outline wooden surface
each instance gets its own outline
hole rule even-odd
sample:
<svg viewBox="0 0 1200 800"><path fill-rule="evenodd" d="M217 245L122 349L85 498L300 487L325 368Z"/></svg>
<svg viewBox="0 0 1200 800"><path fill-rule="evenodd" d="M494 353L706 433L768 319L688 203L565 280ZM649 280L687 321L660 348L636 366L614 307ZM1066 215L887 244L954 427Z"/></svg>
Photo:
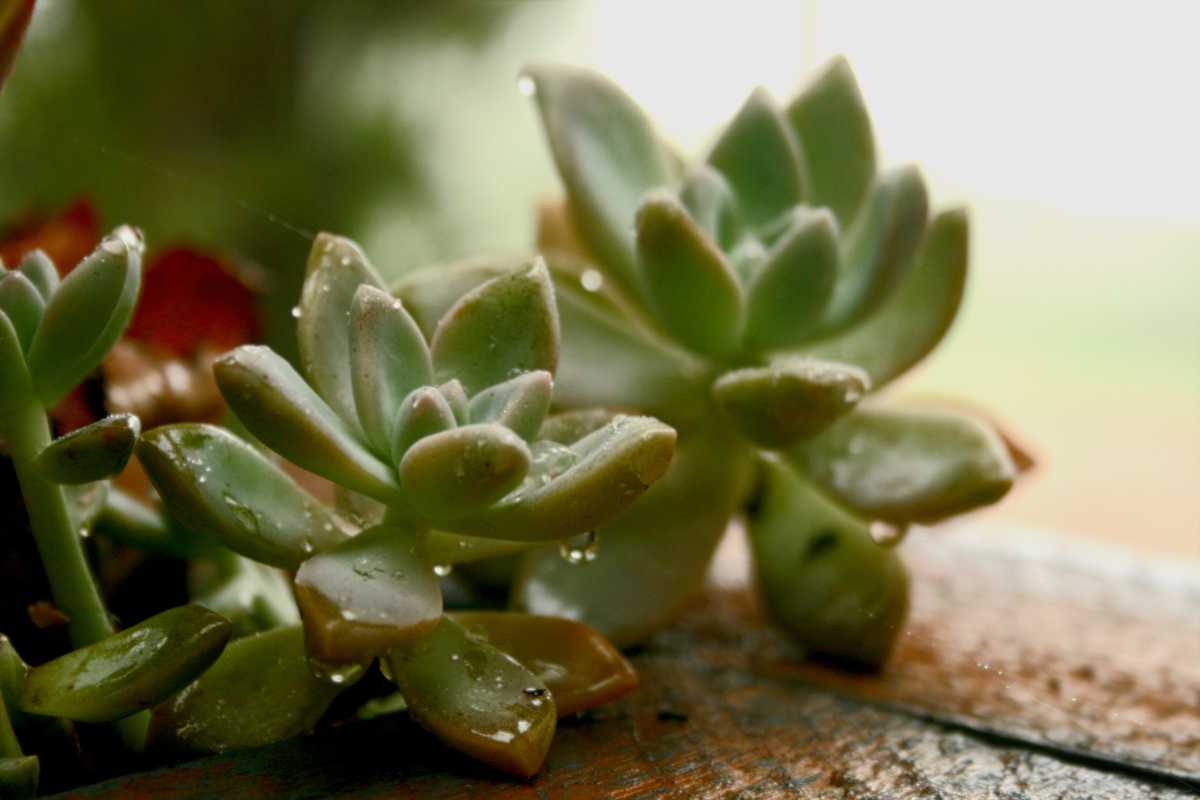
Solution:
<svg viewBox="0 0 1200 800"><path fill-rule="evenodd" d="M1029 798L1184 798L1200 791L1200 680L1198 676L1200 566L1152 566L1076 548L962 530L945 534L916 533L905 549L916 579L912 620L889 669L879 676L852 676L803 662L788 640L762 623L751 597L738 584L739 548L725 548L725 568L708 596L687 617L633 657L644 684L635 694L586 718L563 722L543 772L530 784L505 781L441 747L400 717L355 724L314 737L110 781L73 794L82 797L228 797L567 798L954 798L1022 800Z"/></svg>

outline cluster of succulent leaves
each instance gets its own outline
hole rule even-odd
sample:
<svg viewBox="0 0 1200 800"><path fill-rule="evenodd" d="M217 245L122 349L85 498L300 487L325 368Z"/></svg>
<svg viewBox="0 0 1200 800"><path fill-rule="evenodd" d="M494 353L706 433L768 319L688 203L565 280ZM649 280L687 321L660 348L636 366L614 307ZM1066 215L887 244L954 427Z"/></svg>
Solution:
<svg viewBox="0 0 1200 800"><path fill-rule="evenodd" d="M999 499L1013 483L1014 465L1000 437L985 423L948 410L878 403L873 395L933 350L948 328L961 302L968 260L968 223L962 209L930 213L926 186L915 166L877 171L872 127L855 80L844 60L835 60L783 108L761 89L751 95L699 163L685 162L657 133L638 105L604 77L575 67L535 67L521 78L522 89L534 96L566 194L565 203L543 208L538 243L554 274L563 328L563 355L555 396L560 405L633 409L659 417L679 430L679 451L667 476L633 510L600 531L603 547L591 563L572 569L548 552L531 553L507 573L514 607L586 620L623 647L640 641L674 617L700 585L719 538L734 515L745 515L760 589L773 616L811 652L876 666L885 658L907 611L908 577L892 544L911 523L931 523ZM396 289L419 319L433 319L455 291L506 269L501 263L478 260L411 274Z"/></svg>

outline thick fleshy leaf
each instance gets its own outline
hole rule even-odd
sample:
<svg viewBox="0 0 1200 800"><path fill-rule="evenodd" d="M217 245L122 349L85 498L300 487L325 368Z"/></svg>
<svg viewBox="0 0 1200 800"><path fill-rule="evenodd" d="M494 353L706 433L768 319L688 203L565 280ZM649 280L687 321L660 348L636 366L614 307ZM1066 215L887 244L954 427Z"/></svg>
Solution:
<svg viewBox="0 0 1200 800"><path fill-rule="evenodd" d="M487 281L525 268L530 261L525 256L487 255L475 256L451 263L424 267L405 274L392 286L392 294L400 299L427 339L432 339L438 323L459 299Z"/></svg>
<svg viewBox="0 0 1200 800"><path fill-rule="evenodd" d="M552 693L559 719L615 700L636 688L638 680L635 670L616 648L594 629L575 621L554 617L508 612L475 611L450 614L451 619L498 649L514 658L537 676Z"/></svg>
<svg viewBox="0 0 1200 800"><path fill-rule="evenodd" d="M478 561L520 553L539 545L538 543L506 541L497 539L468 536L439 530L430 530L425 535L425 551L430 564L443 565L471 564Z"/></svg>
<svg viewBox="0 0 1200 800"><path fill-rule="evenodd" d="M454 411L443 393L436 388L426 386L414 390L401 403L392 426L394 439L391 446L392 463L399 464L410 447L421 438L453 428L458 424Z"/></svg>
<svg viewBox="0 0 1200 800"><path fill-rule="evenodd" d="M797 138L808 173L810 204L830 208L844 226L849 224L865 198L875 174L876 158L872 125L853 72L843 56L831 60L810 83L787 106L785 115Z"/></svg>
<svg viewBox="0 0 1200 800"><path fill-rule="evenodd" d="M464 426L425 437L410 447L398 467L400 481L409 503L431 519L440 521L460 518L494 502L515 489L529 471L531 460L529 449L523 440L509 429L500 425L485 423Z"/></svg>
<svg viewBox="0 0 1200 800"><path fill-rule="evenodd" d="M358 245L351 240L323 232L315 240L308 260L306 277L298 310L297 337L302 367L306 376L318 393L352 428L356 426L356 407L353 387L350 349L352 304L358 287L365 284L382 290L383 283Z"/></svg>
<svg viewBox="0 0 1200 800"><path fill-rule="evenodd" d="M462 426L469 423L469 400L463 384L459 379L453 379L438 386L437 389L441 394L450 408L457 424Z"/></svg>
<svg viewBox="0 0 1200 800"><path fill-rule="evenodd" d="M19 410L32 392L32 383L25 360L19 335L12 322L4 311L0 311L0 418L8 416Z"/></svg>
<svg viewBox="0 0 1200 800"><path fill-rule="evenodd" d="M706 232L722 251L730 250L743 232L743 226L732 189L721 174L711 167L701 164L689 170L679 190L679 198L699 227Z"/></svg>
<svg viewBox="0 0 1200 800"><path fill-rule="evenodd" d="M147 750L178 753L208 753L270 744L311 731L335 697L347 687L348 683L326 682L315 677L309 667L302 629L298 626L265 632L232 641L218 660L196 681L154 709L147 735Z"/></svg>
<svg viewBox="0 0 1200 800"><path fill-rule="evenodd" d="M89 722L103 722L122 718L152 706L191 682L217 659L229 638L232 627L227 619L198 606L184 606L169 610L87 647L79 649L32 669L28 675L21 695L20 706L25 712Z"/></svg>
<svg viewBox="0 0 1200 800"><path fill-rule="evenodd" d="M837 223L827 210L800 207L791 211L787 228L771 248L763 264L748 283L744 346L752 352L782 349L793 346L802 341L821 324L823 311L832 294L839 267L838 232Z"/></svg>
<svg viewBox="0 0 1200 800"><path fill-rule="evenodd" d="M295 578L296 595L304 621L307 649L312 657L331 664L364 663L431 629L441 617L443 603L438 581L424 552L421 539L413 530L383 524L366 530L335 548L312 557L301 566Z"/></svg>
<svg viewBox="0 0 1200 800"><path fill-rule="evenodd" d="M995 502L1011 488L1016 471L1004 445L994 431L970 417L960 414L865 408L847 416L815 438L788 452L788 458L819 486L862 515L897 522L931 522Z"/></svg>
<svg viewBox="0 0 1200 800"><path fill-rule="evenodd" d="M371 443L379 453L391 453L392 437L391 425L395 420L396 410L410 392L432 382L432 365L429 350L423 335L400 301L374 286L362 285L357 290L352 306L351 375L358 419Z"/></svg>
<svg viewBox="0 0 1200 800"><path fill-rule="evenodd" d="M806 182L805 169L795 137L774 101L765 90L759 88L753 92L723 131L708 157L707 161L725 176L739 202L739 206L749 226L758 227L804 200Z"/></svg>
<svg viewBox="0 0 1200 800"><path fill-rule="evenodd" d="M232 624L235 638L275 628L299 625L302 621L293 595L291 575L281 570L227 551L213 556L219 563L216 573L204 581L196 580L199 565L193 563L189 579L189 590L194 602L228 618Z"/></svg>
<svg viewBox="0 0 1200 800"><path fill-rule="evenodd" d="M6 0L0 7L0 87L2 87L12 67L22 40L34 10L35 0Z"/></svg>
<svg viewBox="0 0 1200 800"><path fill-rule="evenodd" d="M919 169L910 165L881 174L877 179L862 211L846 233L842 258L842 268L826 316L824 331L835 331L855 324L879 307L894 291L909 271L925 231L928 213L928 194Z"/></svg>
<svg viewBox="0 0 1200 800"><path fill-rule="evenodd" d="M636 242L638 258L650 303L666 330L687 346L706 355L727 355L737 346L741 332L743 305L743 293L737 277L716 244L696 224L678 201L666 194L654 194L640 207L636 220Z"/></svg>
<svg viewBox="0 0 1200 800"><path fill-rule="evenodd" d="M533 440L541 426L550 405L553 389L553 378L547 371L540 370L526 373L484 390L470 400L469 417L472 423L491 422L507 426L525 440Z"/></svg>
<svg viewBox="0 0 1200 800"><path fill-rule="evenodd" d="M77 484L88 483L114 476L124 468L131 456L141 430L140 420L132 414L118 414L109 416L55 440L38 454L35 464L43 476L54 482L62 484Z"/></svg>
<svg viewBox="0 0 1200 800"><path fill-rule="evenodd" d="M470 396L525 371L544 370L553 373L557 365L559 346L559 319L553 290L546 265L538 258L529 268L495 278L477 287L461 298L440 321L430 343L438 380L460 379Z"/></svg>
<svg viewBox="0 0 1200 800"><path fill-rule="evenodd" d="M409 646L392 651L388 658L391 674L409 706L409 712L413 719L448 745L503 772L530 778L540 767L552 741L556 724L555 701L543 682L511 656L504 653L445 616L434 629Z"/></svg>
<svg viewBox="0 0 1200 800"><path fill-rule="evenodd" d="M802 348L805 355L857 364L871 375L873 391L877 390L916 364L937 346L953 322L962 301L968 265L968 221L964 210L951 210L935 215L914 265L897 290L878 310L857 325L834 336Z"/></svg>
<svg viewBox="0 0 1200 800"><path fill-rule="evenodd" d="M698 433L681 440L679 452L666 476L625 512L607 524L596 528L594 559L565 560L557 548L544 548L526 556L512 588L511 603L520 610L586 622L621 648L637 644L676 618L701 588L711 555L747 488L751 472L748 447L734 437Z"/></svg>
<svg viewBox="0 0 1200 800"><path fill-rule="evenodd" d="M4 312L10 319L18 335L23 350L27 351L43 315L45 303L37 288L24 274L15 271L0 275L0 312Z"/></svg>
<svg viewBox="0 0 1200 800"><path fill-rule="evenodd" d="M467 516L456 518L445 529L468 535L517 541L548 541L562 539L592 530L610 521L626 509L666 472L674 452L676 432L654 418L617 416L612 422L568 447L535 445L532 468L520 489L494 505Z"/></svg>
<svg viewBox="0 0 1200 800"><path fill-rule="evenodd" d="M601 408L584 408L560 412L547 418L540 429L536 438L564 445L569 445L602 428L609 423L617 416L617 412Z"/></svg>
<svg viewBox="0 0 1200 800"><path fill-rule="evenodd" d="M908 576L895 548L880 547L870 536L867 523L839 508L815 490L786 465L770 458L761 460L760 496L747 516L758 584L772 617L809 652L872 668L882 665L901 629L908 607Z"/></svg>
<svg viewBox="0 0 1200 800"><path fill-rule="evenodd" d="M40 764L38 756L13 756L0 758L0 795L11 800L25 800L36 796L40 773Z"/></svg>
<svg viewBox="0 0 1200 800"><path fill-rule="evenodd" d="M36 391L44 406L52 407L99 365L103 357L118 339L128 323L136 302L141 279L141 261L144 245L141 234L128 226L119 228L103 240L99 247L73 270L49 299L41 322L29 348L28 362Z"/></svg>
<svg viewBox="0 0 1200 800"><path fill-rule="evenodd" d="M95 515L93 533L116 542L154 554L181 559L201 557L211 554L220 545L208 539L196 535L162 512L121 489L113 488L107 482L100 484L92 484L87 488L105 487L100 507Z"/></svg>
<svg viewBox="0 0 1200 800"><path fill-rule="evenodd" d="M819 432L855 406L868 390L870 383L866 373L852 365L797 358L782 360L765 367L749 367L725 373L713 385L713 394L720 407L744 436L769 449L780 449Z"/></svg>
<svg viewBox="0 0 1200 800"><path fill-rule="evenodd" d="M54 262L46 253L39 249L31 251L24 255L20 263L19 270L35 287L44 301L48 302L61 283L60 276Z"/></svg>
<svg viewBox="0 0 1200 800"><path fill-rule="evenodd" d="M630 224L645 193L670 183L674 172L669 155L645 114L619 87L601 75L577 68L540 66L528 69L525 76L531 81L551 151L566 190L576 226L583 239L599 257L599 261L625 290L637 295L640 288Z"/></svg>
<svg viewBox="0 0 1200 800"><path fill-rule="evenodd" d="M225 399L240 421L259 439L274 450L300 466L350 488L385 502L395 498L398 488L389 466L372 454L359 440L349 425L333 411L283 358L264 346L243 346L221 357L214 364L214 375Z"/></svg>
<svg viewBox="0 0 1200 800"><path fill-rule="evenodd" d="M144 435L138 447L138 457L173 517L200 537L213 537L231 550L263 563L293 570L314 553L332 547L347 538L327 509L300 488L291 478L252 445L224 429L209 425L187 423L155 428Z"/></svg>

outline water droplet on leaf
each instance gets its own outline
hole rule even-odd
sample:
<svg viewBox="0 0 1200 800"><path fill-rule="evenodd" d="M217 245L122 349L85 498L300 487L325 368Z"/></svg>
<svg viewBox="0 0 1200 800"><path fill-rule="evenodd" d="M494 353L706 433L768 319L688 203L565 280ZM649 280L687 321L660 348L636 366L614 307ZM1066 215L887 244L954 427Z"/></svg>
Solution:
<svg viewBox="0 0 1200 800"><path fill-rule="evenodd" d="M300 306L296 304L291 310L291 316L295 319L299 319L302 315L302 311Z"/></svg>
<svg viewBox="0 0 1200 800"><path fill-rule="evenodd" d="M869 532L873 540L881 546L889 547L897 545L904 537L907 532L908 525L903 523L894 523L882 520L874 520L869 527Z"/></svg>
<svg viewBox="0 0 1200 800"><path fill-rule="evenodd" d="M569 564L576 565L594 561L597 555L599 546L599 534L595 531L590 531L584 534L563 541L560 545L560 555Z"/></svg>
<svg viewBox="0 0 1200 800"><path fill-rule="evenodd" d="M592 269L586 269L582 274L580 279L582 287L587 291L592 292L598 292L603 286L604 280L603 276L598 270Z"/></svg>
<svg viewBox="0 0 1200 800"><path fill-rule="evenodd" d="M448 577L452 572L454 567L450 564L440 564L432 566L433 571L436 576L441 577Z"/></svg>
<svg viewBox="0 0 1200 800"><path fill-rule="evenodd" d="M531 76L522 74L518 79L517 84L518 90L524 95L528 97L534 96L537 90L536 83Z"/></svg>

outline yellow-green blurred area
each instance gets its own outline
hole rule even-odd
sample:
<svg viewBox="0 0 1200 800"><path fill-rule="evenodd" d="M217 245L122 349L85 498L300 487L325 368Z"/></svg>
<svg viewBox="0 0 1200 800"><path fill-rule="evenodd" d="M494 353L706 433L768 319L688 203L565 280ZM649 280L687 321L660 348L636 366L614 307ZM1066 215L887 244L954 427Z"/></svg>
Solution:
<svg viewBox="0 0 1200 800"><path fill-rule="evenodd" d="M361 240L381 271L391 274L481 250L521 250L532 242L534 203L556 193L557 183L533 111L515 86L520 66L538 60L594 66L616 78L681 148L702 153L715 129L758 83L785 99L825 58L844 52L860 80L885 164L920 163L937 205L966 204L972 210L973 272L962 314L944 345L895 392L959 397L992 412L1038 456L1038 469L984 518L1190 556L1200 555L1200 160L1200 106L1195 101L1200 52L1193 43L1200 12L1185 3L891 3L748 0L697 3L644 0L390 2L363 0L205 0L194 2L42 0L0 107L0 222L90 195L107 223L138 222L154 244L182 240L252 257L274 275L271 336L284 347L310 232L328 228Z"/></svg>

